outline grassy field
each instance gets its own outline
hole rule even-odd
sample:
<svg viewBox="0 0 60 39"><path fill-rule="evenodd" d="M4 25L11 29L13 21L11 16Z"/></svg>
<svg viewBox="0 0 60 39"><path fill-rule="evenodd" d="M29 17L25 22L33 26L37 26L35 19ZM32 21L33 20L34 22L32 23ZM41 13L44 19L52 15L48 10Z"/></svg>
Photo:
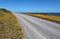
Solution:
<svg viewBox="0 0 60 39"><path fill-rule="evenodd" d="M45 14L26 14L28 15L40 18L45 19L56 22L60 23L60 16L49 15Z"/></svg>
<svg viewBox="0 0 60 39"><path fill-rule="evenodd" d="M22 30L19 26L19 24L15 16L16 15L14 15L10 12L6 12L2 10L2 12L0 9L0 39L23 39L24 37Z"/></svg>

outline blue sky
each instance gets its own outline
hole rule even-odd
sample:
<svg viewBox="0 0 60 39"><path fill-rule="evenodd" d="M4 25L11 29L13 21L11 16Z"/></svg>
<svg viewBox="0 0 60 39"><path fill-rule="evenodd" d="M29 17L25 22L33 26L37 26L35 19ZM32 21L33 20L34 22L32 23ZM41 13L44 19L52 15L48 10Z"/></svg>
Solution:
<svg viewBox="0 0 60 39"><path fill-rule="evenodd" d="M5 8L11 11L16 12L60 12L60 0L0 0L0 8Z"/></svg>

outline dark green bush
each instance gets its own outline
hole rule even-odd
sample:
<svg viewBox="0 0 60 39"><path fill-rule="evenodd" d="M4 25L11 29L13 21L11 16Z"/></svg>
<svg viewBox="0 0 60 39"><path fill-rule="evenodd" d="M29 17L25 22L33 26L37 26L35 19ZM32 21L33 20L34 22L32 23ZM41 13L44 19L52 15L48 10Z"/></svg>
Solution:
<svg viewBox="0 0 60 39"><path fill-rule="evenodd" d="M0 8L0 12L5 12L10 13L12 12L8 10L3 8Z"/></svg>

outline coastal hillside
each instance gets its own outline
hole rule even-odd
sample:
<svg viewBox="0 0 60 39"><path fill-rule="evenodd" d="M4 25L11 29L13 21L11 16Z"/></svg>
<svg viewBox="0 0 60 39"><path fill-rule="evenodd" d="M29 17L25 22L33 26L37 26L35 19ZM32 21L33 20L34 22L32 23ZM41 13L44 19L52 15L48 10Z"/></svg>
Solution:
<svg viewBox="0 0 60 39"><path fill-rule="evenodd" d="M16 15L14 15L9 11L5 9L1 8L3 9L0 9L0 39L23 39L23 34L22 30L19 26L19 24L15 16Z"/></svg>

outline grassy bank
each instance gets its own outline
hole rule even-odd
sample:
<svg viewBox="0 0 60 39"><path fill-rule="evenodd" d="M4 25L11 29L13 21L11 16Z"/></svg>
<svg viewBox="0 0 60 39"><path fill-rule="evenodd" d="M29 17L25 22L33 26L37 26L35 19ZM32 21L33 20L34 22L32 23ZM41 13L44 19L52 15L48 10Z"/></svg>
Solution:
<svg viewBox="0 0 60 39"><path fill-rule="evenodd" d="M26 14L28 15L40 18L45 19L56 22L59 22L60 24L60 16L56 16L44 14Z"/></svg>
<svg viewBox="0 0 60 39"><path fill-rule="evenodd" d="M0 39L23 39L23 34L22 30L19 26L19 24L15 16L16 15L14 15L10 12L5 11L7 12L3 11L5 10L0 10Z"/></svg>

